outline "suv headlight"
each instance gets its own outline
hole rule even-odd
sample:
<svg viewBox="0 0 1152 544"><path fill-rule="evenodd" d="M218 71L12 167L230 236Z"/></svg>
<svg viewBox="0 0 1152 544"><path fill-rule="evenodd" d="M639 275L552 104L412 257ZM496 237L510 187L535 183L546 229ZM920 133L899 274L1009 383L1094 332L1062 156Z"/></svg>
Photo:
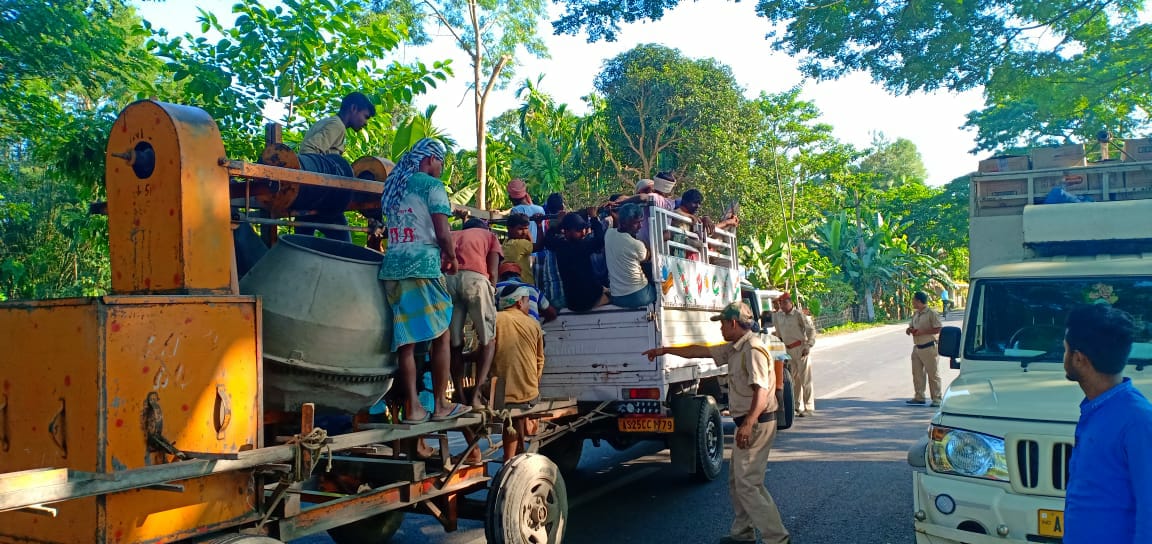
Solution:
<svg viewBox="0 0 1152 544"><path fill-rule="evenodd" d="M929 430L928 463L934 472L1009 482L1004 440L998 437L959 429L933 425Z"/></svg>

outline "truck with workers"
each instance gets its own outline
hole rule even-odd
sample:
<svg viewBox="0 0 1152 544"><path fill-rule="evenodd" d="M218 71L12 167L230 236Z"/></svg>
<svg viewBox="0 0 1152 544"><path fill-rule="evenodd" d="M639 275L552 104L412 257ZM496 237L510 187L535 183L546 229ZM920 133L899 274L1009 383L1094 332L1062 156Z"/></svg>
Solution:
<svg viewBox="0 0 1152 544"><path fill-rule="evenodd" d="M561 313L556 320L544 324L546 362L539 386L543 398L575 398L581 415L596 413L605 416L594 422L579 425L555 440L543 443L540 451L551 458L564 472L576 468L585 441L605 442L620 450L645 440L667 443L673 463L704 482L714 479L722 469L724 446L722 411L726 409L727 367L709 359L688 359L665 354L650 362L642 353L655 347L697 344L716 345L725 342L716 323L710 319L732 301L743 300L764 324L780 291L755 289L742 278L736 234L726 229L697 230L680 227L692 221L675 211L647 205L648 233L672 233L678 236L652 236L648 243L657 291L656 301L642 308L623 308L609 304L581 313ZM791 379L786 369L787 355L782 343L763 327L760 334L776 361L779 429L787 429L792 421Z"/></svg>
<svg viewBox="0 0 1152 544"><path fill-rule="evenodd" d="M970 289L962 328L944 327L940 334L940 352L960 371L921 440L907 454L913 468L913 515L917 544L1027 542L1060 542L1064 534L1064 499L1069 483L1069 465L1083 393L1077 384L1066 377L1063 363L1065 322L1071 309L1084 304L1106 304L1129 313L1138 327L1125 375L1146 395L1152 394L1152 219L1152 143L1147 139L1126 140L1120 159L1086 164L1084 145L1033 149L1029 156L997 157L980 162L980 171L971 177L970 208Z"/></svg>

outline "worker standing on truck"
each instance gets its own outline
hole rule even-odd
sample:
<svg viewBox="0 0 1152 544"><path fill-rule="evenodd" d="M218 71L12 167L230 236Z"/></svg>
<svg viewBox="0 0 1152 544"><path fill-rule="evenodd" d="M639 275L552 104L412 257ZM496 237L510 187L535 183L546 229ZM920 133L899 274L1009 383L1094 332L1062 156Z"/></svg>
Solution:
<svg viewBox="0 0 1152 544"><path fill-rule="evenodd" d="M1135 327L1129 315L1105 304L1078 307L1069 314L1064 343L1064 367L1068 380L1077 382L1085 394L1075 432L1075 443L1069 465L1069 477L1065 503L1064 544L1074 544L1102 542L1131 544L1152 542L1152 465L1148 462L1152 444L1152 405L1123 374L1132 348Z"/></svg>
<svg viewBox="0 0 1152 544"><path fill-rule="evenodd" d="M942 322L938 314L927 306L927 294L919 291L914 294L912 304L915 310L905 334L912 336L914 347L911 357L914 392L914 397L905 403L915 405L922 405L928 403L925 399L925 385L926 381L931 397L931 407L938 407L942 398L942 387L938 364L937 335L942 327Z"/></svg>
<svg viewBox="0 0 1152 544"><path fill-rule="evenodd" d="M441 276L456 274L458 264L448 219L452 212L446 189L440 180L446 148L437 139L423 138L402 156L386 180L381 202L382 211L387 219L388 251L384 254L378 278L384 281L386 297L393 313L392 332L392 350L397 353L406 401L404 423L413 424L432 420L448 420L467 413L471 408L458 404L445 405L445 398L450 372L450 339L447 333L452 311L452 301ZM431 340L430 353L435 404L434 413L429 413L418 403L415 344Z"/></svg>
<svg viewBox="0 0 1152 544"><path fill-rule="evenodd" d="M696 345L654 348L643 353L652 361L658 356L671 355L687 358L713 358L718 365L728 365L729 409L737 426L729 473L730 494L735 514L730 534L720 539L719 544L756 543L756 530L760 532L760 541L766 544L785 544L790 542L790 536L783 524L778 508L765 486L765 476L769 454L777 429L775 386L776 379L768 351L755 331L755 320L749 305L734 301L710 319L720 322L721 332L727 343L717 346Z"/></svg>
<svg viewBox="0 0 1152 544"><path fill-rule="evenodd" d="M465 321L471 319L475 331L480 359L476 372L477 383L484 383L491 368L494 346L496 314L495 298L495 285L498 280L498 269L503 253L498 239L483 219L474 218L466 220L462 230L452 232L459 269L456 274L445 276L446 287L452 298L452 315L450 325L452 378L457 391L463 392L464 363L463 352ZM459 399L477 408L482 406L478 388L470 399Z"/></svg>
<svg viewBox="0 0 1152 544"><path fill-rule="evenodd" d="M776 301L780 309L772 313L772 323L775 329L773 333L784 343L790 359L789 363L794 392L794 409L796 417L804 417L815 412L814 400L812 390L812 375L810 351L815 342L816 330L810 318L799 308L794 305L790 293L784 293Z"/></svg>

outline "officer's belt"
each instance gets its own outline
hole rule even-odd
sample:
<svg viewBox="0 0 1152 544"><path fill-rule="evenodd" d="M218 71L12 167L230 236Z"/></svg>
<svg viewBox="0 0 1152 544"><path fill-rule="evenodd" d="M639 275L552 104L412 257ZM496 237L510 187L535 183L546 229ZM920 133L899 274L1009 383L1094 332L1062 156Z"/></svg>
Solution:
<svg viewBox="0 0 1152 544"><path fill-rule="evenodd" d="M914 346L918 349L926 349L931 347L935 345L937 341L933 341L923 344L919 344Z"/></svg>
<svg viewBox="0 0 1152 544"><path fill-rule="evenodd" d="M760 414L757 419L757 423L765 423L776 420L776 412L771 412L765 411ZM742 426L747 417L748 416L737 416L732 418L736 426Z"/></svg>

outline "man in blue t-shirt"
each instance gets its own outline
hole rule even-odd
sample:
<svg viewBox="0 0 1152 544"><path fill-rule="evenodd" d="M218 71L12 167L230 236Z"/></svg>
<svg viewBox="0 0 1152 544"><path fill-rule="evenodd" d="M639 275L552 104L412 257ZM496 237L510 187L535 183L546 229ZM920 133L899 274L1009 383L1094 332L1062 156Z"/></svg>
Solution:
<svg viewBox="0 0 1152 544"><path fill-rule="evenodd" d="M1064 544L1104 543L1115 544L1143 544L1152 541L1152 405L1123 374L1132 348L1135 329L1132 319L1124 312L1102 304L1073 309L1066 322L1064 367L1068 379L1077 382L1085 394L1075 433L1075 442L1069 466L1069 481L1065 502Z"/></svg>

